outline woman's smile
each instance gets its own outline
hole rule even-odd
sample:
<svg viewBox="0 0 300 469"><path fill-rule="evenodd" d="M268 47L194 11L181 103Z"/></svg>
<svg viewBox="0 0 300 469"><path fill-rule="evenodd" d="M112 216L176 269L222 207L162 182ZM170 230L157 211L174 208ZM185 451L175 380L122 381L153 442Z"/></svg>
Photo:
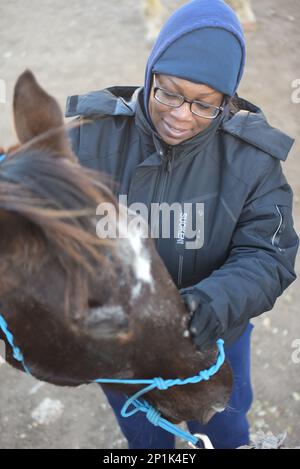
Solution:
<svg viewBox="0 0 300 469"><path fill-rule="evenodd" d="M191 129L184 129L179 127L178 125L174 126L169 124L166 120L162 119L162 122L166 132L170 137L177 138L181 139L188 135L189 132L191 132Z"/></svg>

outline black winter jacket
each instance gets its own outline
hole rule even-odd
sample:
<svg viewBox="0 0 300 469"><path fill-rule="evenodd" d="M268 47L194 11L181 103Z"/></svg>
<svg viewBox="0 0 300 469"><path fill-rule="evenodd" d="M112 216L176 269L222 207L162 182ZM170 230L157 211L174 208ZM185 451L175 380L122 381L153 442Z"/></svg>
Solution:
<svg viewBox="0 0 300 469"><path fill-rule="evenodd" d="M176 146L166 146L149 124L144 115L142 100L143 88L115 87L81 96L68 97L66 116L92 119L90 123L71 130L70 135L72 146L82 165L108 173L118 184L115 195L127 194L129 206L135 202L142 202L150 209L150 203L180 203L203 204L202 244L197 249L187 249L183 233L175 234L172 239L160 238L156 240L157 249L178 288L196 288L205 302L209 303L215 319L211 323L216 335L223 337L229 346L243 333L250 319L272 309L277 298L296 278L294 266L299 240L293 228L292 209L292 191L282 172L281 161L285 160L293 143L291 138L269 125L260 109L245 100L235 97L238 110L232 111L227 105L225 112L200 134Z"/></svg>

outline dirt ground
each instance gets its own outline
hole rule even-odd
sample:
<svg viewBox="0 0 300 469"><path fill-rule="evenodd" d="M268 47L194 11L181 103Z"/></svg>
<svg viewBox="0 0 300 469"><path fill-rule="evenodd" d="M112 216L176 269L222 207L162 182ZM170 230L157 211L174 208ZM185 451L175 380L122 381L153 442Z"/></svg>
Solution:
<svg viewBox="0 0 300 469"><path fill-rule="evenodd" d="M6 102L0 99L0 145L8 145L14 142L10 116L12 91L15 80L25 68L33 69L41 83L64 105L67 95L82 93L115 84L142 85L145 65L149 50L144 40L144 28L140 2L135 0L74 0L70 2L59 0L0 0L0 15L2 27L0 31L0 78L6 85ZM117 427L113 415L96 385L83 386L77 389L60 388L38 382L2 364L0 368L0 448L125 448L126 444ZM300 104L292 102L292 82L300 77L300 4L298 0L253 0L253 6L258 19L258 30L246 35L248 54L247 66L239 94L262 107L271 124L282 129L297 140L284 166L284 170L295 193L295 204L294 208L296 228L300 233ZM300 445L300 363L294 363L292 357L294 340L300 339L299 307L300 303L300 285L298 279L277 302L275 308L255 321L252 358L255 401L250 416L254 435L260 430L277 434L287 431L286 444L291 447ZM168 8L175 6L177 1L169 1ZM299 274L300 262L298 256L297 269Z"/></svg>

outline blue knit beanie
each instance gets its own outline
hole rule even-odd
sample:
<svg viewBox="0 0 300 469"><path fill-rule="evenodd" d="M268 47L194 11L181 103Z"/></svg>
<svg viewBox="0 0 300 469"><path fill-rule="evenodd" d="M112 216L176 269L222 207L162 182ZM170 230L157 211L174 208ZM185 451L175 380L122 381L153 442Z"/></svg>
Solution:
<svg viewBox="0 0 300 469"><path fill-rule="evenodd" d="M144 104L148 115L148 103L151 87L153 72L175 76L197 83L203 83L226 95L233 96L237 89L243 73L245 62L245 43L242 28L234 11L223 0L193 0L175 11L163 27L150 54L146 68L144 90Z"/></svg>

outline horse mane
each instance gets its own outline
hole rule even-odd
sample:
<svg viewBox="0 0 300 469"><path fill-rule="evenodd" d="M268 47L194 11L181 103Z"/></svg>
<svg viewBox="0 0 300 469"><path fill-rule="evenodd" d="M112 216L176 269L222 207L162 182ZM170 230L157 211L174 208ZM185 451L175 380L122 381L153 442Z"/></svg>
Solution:
<svg viewBox="0 0 300 469"><path fill-rule="evenodd" d="M46 241L47 252L54 254L66 272L70 284L84 285L87 281L87 273L95 275L95 268L108 260L105 254L105 246L110 246L110 251L113 247L113 240L101 239L96 235L96 207L103 202L110 202L118 215L118 206L112 192L108 186L113 184L107 176L85 168L76 163L43 149L29 149L23 150L21 146L15 153L8 155L5 161L1 163L0 176L0 208L17 215L30 222L39 232ZM76 282L74 276L76 272L82 272Z"/></svg>

